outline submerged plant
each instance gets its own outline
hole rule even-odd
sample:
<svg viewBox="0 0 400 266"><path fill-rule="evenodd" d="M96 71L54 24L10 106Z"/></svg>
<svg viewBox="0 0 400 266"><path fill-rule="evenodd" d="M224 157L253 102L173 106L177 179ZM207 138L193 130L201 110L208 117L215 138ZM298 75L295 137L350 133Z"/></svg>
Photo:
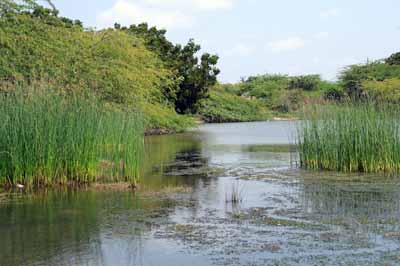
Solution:
<svg viewBox="0 0 400 266"><path fill-rule="evenodd" d="M400 125L398 120L399 109L392 105L379 105L372 103L363 103L359 104L353 104L314 106L305 115L303 122L301 122L298 131L298 145L301 167L308 169L333 170L344 172L363 172L370 173L383 172L391 174L398 174L400 171Z"/></svg>
<svg viewBox="0 0 400 266"><path fill-rule="evenodd" d="M130 181L136 184L138 177L138 172L143 142L143 125L141 116L136 113L105 105L94 96L68 92L56 92L50 89L24 88L0 93L0 184L5 185L22 184L28 186L44 186L53 184L84 183L94 182L102 178L114 181L119 180Z"/></svg>

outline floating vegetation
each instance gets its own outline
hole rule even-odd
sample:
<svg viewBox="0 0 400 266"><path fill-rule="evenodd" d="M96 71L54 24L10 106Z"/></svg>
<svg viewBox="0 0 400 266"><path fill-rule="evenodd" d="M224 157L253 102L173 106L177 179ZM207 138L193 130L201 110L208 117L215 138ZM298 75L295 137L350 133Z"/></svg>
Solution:
<svg viewBox="0 0 400 266"><path fill-rule="evenodd" d="M304 121L300 123L298 131L298 145L301 167L306 169L325 170L331 170L343 172L356 172L373 173L382 172L390 174L398 174L400 171L400 125L398 121L399 110L395 106L381 105L377 105L369 103L364 103L353 105L336 105L314 106L306 112Z"/></svg>
<svg viewBox="0 0 400 266"><path fill-rule="evenodd" d="M128 181L135 184L138 179L138 172L143 142L143 125L141 116L135 113L104 104L94 96L68 92L57 92L53 90L40 88L24 88L0 93L0 185L46 186L56 184L81 183L88 183L103 179L110 181Z"/></svg>

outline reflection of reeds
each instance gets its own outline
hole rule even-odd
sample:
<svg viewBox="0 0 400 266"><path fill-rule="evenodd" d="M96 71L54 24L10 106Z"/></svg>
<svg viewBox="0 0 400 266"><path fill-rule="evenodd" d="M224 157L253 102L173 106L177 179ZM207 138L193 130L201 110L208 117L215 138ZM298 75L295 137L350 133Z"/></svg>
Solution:
<svg viewBox="0 0 400 266"><path fill-rule="evenodd" d="M0 94L0 184L7 185L23 184L29 186L74 183L84 183L96 181L100 176L106 176L115 180L135 181L138 176L139 160L143 142L143 127L139 115L126 111L122 111L104 104L95 97L81 94L56 92L50 89L36 88L21 88L14 91Z"/></svg>
<svg viewBox="0 0 400 266"><path fill-rule="evenodd" d="M398 119L399 111L393 106L379 106L372 104L359 104L357 105L338 105L316 106L310 111L305 114L305 119L299 128L298 137L298 142L300 159L300 163L303 168L310 169L319 169L332 170L346 172L366 172L373 173L377 172L396 173L400 173L400 125Z"/></svg>

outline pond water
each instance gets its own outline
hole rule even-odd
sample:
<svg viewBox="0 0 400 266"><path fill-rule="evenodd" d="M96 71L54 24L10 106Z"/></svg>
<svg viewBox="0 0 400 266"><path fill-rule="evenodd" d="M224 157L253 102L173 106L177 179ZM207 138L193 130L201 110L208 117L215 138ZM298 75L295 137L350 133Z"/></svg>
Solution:
<svg viewBox="0 0 400 266"><path fill-rule="evenodd" d="M44 191L36 194L10 193L0 193L0 265L167 265L253 265L400 265L400 185L397 179L371 175L347 175L331 173L302 171L295 166L297 158L293 145L296 126L294 122L259 122L249 123L205 125L189 133L166 136L154 136L146 138L146 157L140 191L136 193L116 189ZM238 200L233 201L232 193Z"/></svg>

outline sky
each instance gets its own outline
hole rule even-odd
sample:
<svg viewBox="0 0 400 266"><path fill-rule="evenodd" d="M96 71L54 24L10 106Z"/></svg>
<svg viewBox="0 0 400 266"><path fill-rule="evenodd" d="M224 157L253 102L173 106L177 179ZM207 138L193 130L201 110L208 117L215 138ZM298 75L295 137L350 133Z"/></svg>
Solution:
<svg viewBox="0 0 400 266"><path fill-rule="evenodd" d="M368 60L381 59L400 50L400 0L394 0L187 0L52 0L63 16L83 21L85 26L100 29L111 26L116 22L126 26L143 22L147 22L151 25L166 29L168 38L175 43L185 44L191 37L201 45L203 52L209 52L220 56L219 66L221 73L219 78L220 82L235 82L252 75L274 73L294 75L313 74L321 74L324 79L335 80L339 72L346 66L352 64L364 63Z"/></svg>

